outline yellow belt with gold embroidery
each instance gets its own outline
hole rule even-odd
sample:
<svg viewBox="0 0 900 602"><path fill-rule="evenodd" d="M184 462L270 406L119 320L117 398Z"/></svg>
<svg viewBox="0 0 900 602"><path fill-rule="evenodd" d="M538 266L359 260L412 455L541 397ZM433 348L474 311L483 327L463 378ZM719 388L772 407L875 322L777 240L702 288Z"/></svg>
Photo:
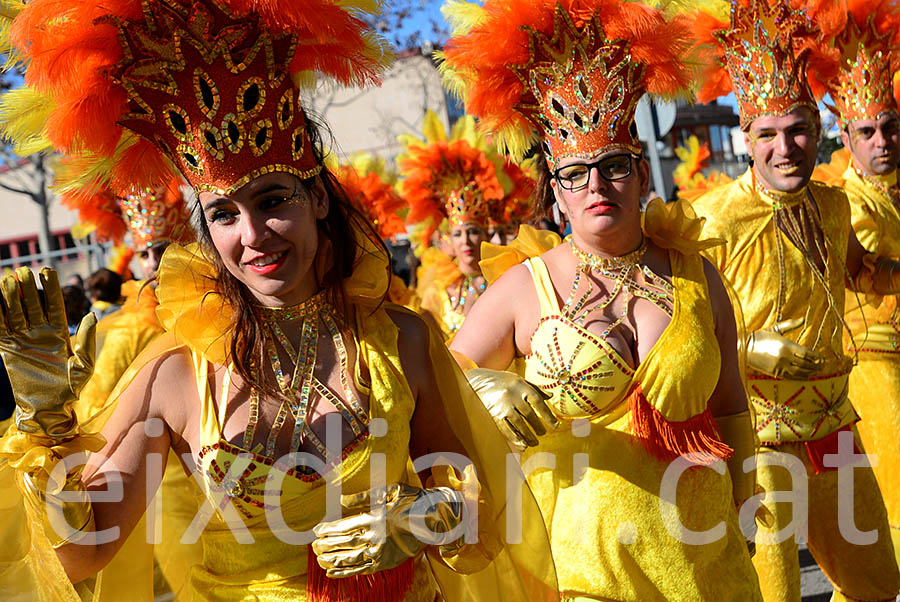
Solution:
<svg viewBox="0 0 900 602"><path fill-rule="evenodd" d="M900 323L892 321L890 322L870 325L865 336L859 336L856 340L857 346L855 349L848 345L848 351L856 351L860 353L879 353L900 354Z"/></svg>
<svg viewBox="0 0 900 602"><path fill-rule="evenodd" d="M818 440L829 435L843 427L856 422L858 418L847 397L849 369L836 374L803 380L790 380L759 375L748 375L748 385L751 402L755 411L758 436L763 445L777 445L782 443Z"/></svg>

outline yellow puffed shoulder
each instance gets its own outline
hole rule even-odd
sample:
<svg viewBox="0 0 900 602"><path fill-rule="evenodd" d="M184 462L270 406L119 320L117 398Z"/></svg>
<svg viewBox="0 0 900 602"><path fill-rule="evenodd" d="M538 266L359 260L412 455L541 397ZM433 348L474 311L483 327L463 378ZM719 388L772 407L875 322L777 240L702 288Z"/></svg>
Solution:
<svg viewBox="0 0 900 602"><path fill-rule="evenodd" d="M203 355L205 359L215 364L225 364L229 345L228 333L232 322L233 309L216 290L217 273L213 263L204 253L199 243L194 243L184 246L172 243L166 250L161 260L158 275L159 284L156 290L158 301L157 314L166 331L172 332L178 342L186 344Z"/></svg>
<svg viewBox="0 0 900 602"><path fill-rule="evenodd" d="M489 283L493 283L510 268L530 258L539 256L562 243L562 239L554 232L547 230L539 230L527 225L522 225L519 230L518 236L506 246L494 245L490 243L483 242L481 248L481 258L480 265L483 275Z"/></svg>
<svg viewBox="0 0 900 602"><path fill-rule="evenodd" d="M642 215L642 227L645 235L662 248L673 249L686 255L695 254L724 243L724 240L716 238L700 238L706 218L698 217L690 204L684 201L678 201L666 203L659 198L655 198L648 203Z"/></svg>

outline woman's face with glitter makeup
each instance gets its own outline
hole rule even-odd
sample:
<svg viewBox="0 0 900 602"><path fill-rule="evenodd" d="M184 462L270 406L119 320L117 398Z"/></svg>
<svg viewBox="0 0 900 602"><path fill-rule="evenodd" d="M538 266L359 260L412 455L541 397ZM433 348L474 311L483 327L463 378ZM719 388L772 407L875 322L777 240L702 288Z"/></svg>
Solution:
<svg viewBox="0 0 900 602"><path fill-rule="evenodd" d="M316 293L318 288L313 267L319 244L318 220L325 218L328 212L329 202L324 186L318 177L306 184L291 174L276 172L258 177L228 196L206 192L200 193L199 200L212 242L229 272L246 286L260 304L273 307L293 305L303 302Z"/></svg>

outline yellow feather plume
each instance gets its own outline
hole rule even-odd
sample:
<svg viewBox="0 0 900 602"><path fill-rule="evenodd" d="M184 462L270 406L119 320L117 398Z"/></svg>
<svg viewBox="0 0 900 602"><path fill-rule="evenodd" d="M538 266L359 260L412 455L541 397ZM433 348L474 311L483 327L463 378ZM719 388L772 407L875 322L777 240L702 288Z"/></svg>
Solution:
<svg viewBox="0 0 900 602"><path fill-rule="evenodd" d="M24 85L4 93L0 99L0 131L7 140L13 141L15 153L23 156L51 150L51 144L44 134L43 128L54 106L52 100L47 96L38 93L30 87Z"/></svg>

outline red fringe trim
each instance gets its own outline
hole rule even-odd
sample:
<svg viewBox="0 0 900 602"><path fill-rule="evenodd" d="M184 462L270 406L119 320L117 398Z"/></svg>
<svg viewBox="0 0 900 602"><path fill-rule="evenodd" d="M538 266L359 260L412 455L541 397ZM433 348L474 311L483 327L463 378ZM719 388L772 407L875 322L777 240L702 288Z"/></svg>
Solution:
<svg viewBox="0 0 900 602"><path fill-rule="evenodd" d="M704 465L713 464L717 459L728 460L733 454L733 449L723 442L712 414L708 409L701 413L685 421L677 422L667 420L657 409L652 406L643 394L640 385L635 385L631 392L629 404L632 418L632 431L649 453L660 460L669 461L681 455L687 455L692 462Z"/></svg>
<svg viewBox="0 0 900 602"><path fill-rule="evenodd" d="M845 431L852 431L851 427L848 425L818 440L804 442L809 459L815 470L816 475L828 471L836 470L841 466L825 466L823 457L827 454L838 454L839 434ZM854 454L861 454L862 452L858 447L854 436Z"/></svg>
<svg viewBox="0 0 900 602"><path fill-rule="evenodd" d="M359 575L342 578L328 578L325 571L320 567L311 548L308 551L307 582L307 590L308 602L401 602L409 591L414 580L415 564L414 559L409 559L397 567L368 575Z"/></svg>

